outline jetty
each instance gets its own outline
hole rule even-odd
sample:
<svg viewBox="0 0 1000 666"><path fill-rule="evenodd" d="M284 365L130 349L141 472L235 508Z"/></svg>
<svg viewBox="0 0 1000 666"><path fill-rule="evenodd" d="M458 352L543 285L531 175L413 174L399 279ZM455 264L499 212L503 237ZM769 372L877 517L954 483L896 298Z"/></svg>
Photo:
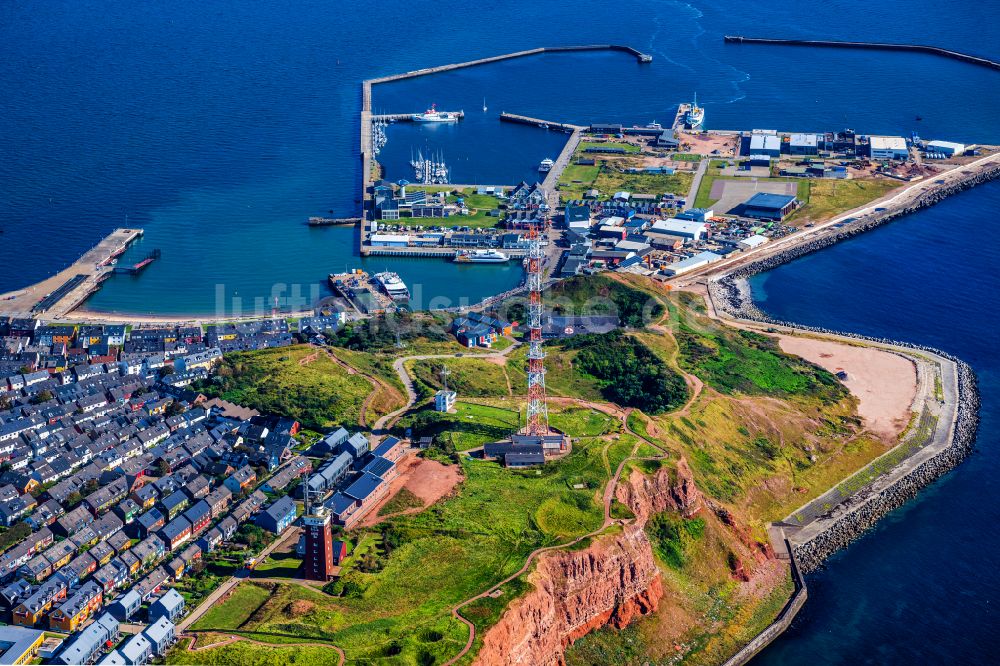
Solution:
<svg viewBox="0 0 1000 666"><path fill-rule="evenodd" d="M928 45L847 41L821 40L787 39L762 38L726 35L724 39L725 43L797 46L861 49L913 52L935 55L949 58L972 64L986 67L996 70L1000 70L1000 62L991 59Z"/></svg>
<svg viewBox="0 0 1000 666"><path fill-rule="evenodd" d="M686 129L686 124L685 120L686 115L691 109L691 104L687 103L681 103L679 105L673 121L671 125L671 130L681 130Z"/></svg>
<svg viewBox="0 0 1000 666"><path fill-rule="evenodd" d="M0 295L0 314L21 317L35 317L43 315L51 319L67 313L83 302L102 282L114 272L113 261L127 250L129 246L143 234L143 230L134 228L118 228L85 253L75 262L56 274L24 289Z"/></svg>
<svg viewBox="0 0 1000 666"><path fill-rule="evenodd" d="M545 129L549 129L571 133L574 131L581 131L586 129L586 127L567 123L563 123L505 112L501 112L500 117L501 121L530 125L536 126Z"/></svg>
<svg viewBox="0 0 1000 666"><path fill-rule="evenodd" d="M158 249L154 249L144 258L140 261L132 265L124 266L114 266L113 273L118 274L138 275L144 269L149 266L152 262L161 257L161 251Z"/></svg>
<svg viewBox="0 0 1000 666"><path fill-rule="evenodd" d="M361 217L341 218L331 218L314 216L308 218L307 222L308 226L354 226L361 222Z"/></svg>

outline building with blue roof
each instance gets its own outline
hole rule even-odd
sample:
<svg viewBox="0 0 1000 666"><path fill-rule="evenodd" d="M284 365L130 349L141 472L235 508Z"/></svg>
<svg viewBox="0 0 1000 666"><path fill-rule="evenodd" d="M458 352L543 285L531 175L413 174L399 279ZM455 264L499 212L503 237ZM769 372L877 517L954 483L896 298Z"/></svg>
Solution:
<svg viewBox="0 0 1000 666"><path fill-rule="evenodd" d="M327 501L325 505L330 511L335 521L342 525L353 524L352 515L357 511L358 507L357 500L338 491Z"/></svg>
<svg viewBox="0 0 1000 666"><path fill-rule="evenodd" d="M388 481L397 476L396 463L380 456L375 456L362 468L361 472L369 473L380 478L384 481Z"/></svg>
<svg viewBox="0 0 1000 666"><path fill-rule="evenodd" d="M344 495L355 499L360 507L375 501L380 494L379 490L383 490L386 484L381 478L369 472L362 472L357 479L346 488L343 492Z"/></svg>
<svg viewBox="0 0 1000 666"><path fill-rule="evenodd" d="M389 460L396 461L401 457L405 451L402 441L396 437L388 436L376 447L371 452L376 456L380 456Z"/></svg>
<svg viewBox="0 0 1000 666"><path fill-rule="evenodd" d="M359 459L370 450L370 444L368 439L363 433L357 432L341 444L340 451L348 453L355 459Z"/></svg>
<svg viewBox="0 0 1000 666"><path fill-rule="evenodd" d="M131 666L144 666L151 658L153 654L153 644L141 633L133 636L122 644L118 651L127 664Z"/></svg>
<svg viewBox="0 0 1000 666"><path fill-rule="evenodd" d="M762 192L757 192L741 206L740 214L744 216L759 219L782 220L796 208L798 204L797 197L790 195L784 195Z"/></svg>
<svg viewBox="0 0 1000 666"><path fill-rule="evenodd" d="M150 621L155 621L164 616L173 623L183 614L185 607L185 600L183 596L172 587L163 595L149 606L149 617Z"/></svg>
<svg viewBox="0 0 1000 666"><path fill-rule="evenodd" d="M153 653L159 656L163 656L175 641L175 625L165 617L160 617L141 633L151 642Z"/></svg>
<svg viewBox="0 0 1000 666"><path fill-rule="evenodd" d="M110 613L105 613L78 634L76 638L66 645L55 659L56 664L73 665L93 663L106 642L116 642L120 634L120 624Z"/></svg>

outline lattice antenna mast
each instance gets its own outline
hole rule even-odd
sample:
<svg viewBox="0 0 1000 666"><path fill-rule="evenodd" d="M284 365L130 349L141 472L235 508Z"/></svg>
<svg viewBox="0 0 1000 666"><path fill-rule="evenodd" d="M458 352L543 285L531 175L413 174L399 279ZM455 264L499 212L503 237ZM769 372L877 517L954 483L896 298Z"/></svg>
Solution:
<svg viewBox="0 0 1000 666"><path fill-rule="evenodd" d="M442 366L439 374L442 380L443 386L443 391L448 391L447 378L451 373L449 369L445 366Z"/></svg>
<svg viewBox="0 0 1000 666"><path fill-rule="evenodd" d="M527 282L529 296L528 313L529 337L528 366L527 378L528 384L528 402L526 418L526 434L537 436L549 434L549 427L546 397L544 360L545 354L542 348L542 263L543 257L540 234L536 224L530 224L528 232L528 259Z"/></svg>

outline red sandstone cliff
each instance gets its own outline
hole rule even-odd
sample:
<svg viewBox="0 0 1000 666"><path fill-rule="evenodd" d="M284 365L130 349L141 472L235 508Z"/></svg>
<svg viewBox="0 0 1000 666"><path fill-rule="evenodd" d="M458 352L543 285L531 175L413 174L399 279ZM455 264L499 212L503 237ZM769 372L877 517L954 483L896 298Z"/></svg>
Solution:
<svg viewBox="0 0 1000 666"><path fill-rule="evenodd" d="M650 515L666 511L677 511L686 517L691 517L701 509L704 503L700 492L695 485L692 473L685 459L682 457L677 460L676 469L663 467L649 477L634 469L628 479L621 480L615 490L616 499L630 508L637 518L637 522L644 524Z"/></svg>
<svg viewBox="0 0 1000 666"><path fill-rule="evenodd" d="M486 632L475 664L482 666L544 666L563 663L563 652L566 646L595 629L607 625L623 628L638 616L655 611L663 590L649 541L641 525L625 525L622 534L597 539L586 549L573 552L555 551L542 555L531 577L534 589L512 604L498 623Z"/></svg>

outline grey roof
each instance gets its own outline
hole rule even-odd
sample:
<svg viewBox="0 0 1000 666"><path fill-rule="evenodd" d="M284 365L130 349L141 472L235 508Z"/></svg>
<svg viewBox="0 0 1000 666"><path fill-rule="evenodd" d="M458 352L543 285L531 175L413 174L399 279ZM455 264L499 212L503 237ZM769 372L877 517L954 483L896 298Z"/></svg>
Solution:
<svg viewBox="0 0 1000 666"><path fill-rule="evenodd" d="M0 663L5 664L9 664L13 663L13 659L19 658L38 638L43 632L39 630L30 629L25 627L5 626L0 626L0 643L10 646L0 652Z"/></svg>
<svg viewBox="0 0 1000 666"><path fill-rule="evenodd" d="M152 606L159 606L171 614L176 610L184 607L185 601L182 595L173 588L171 588L155 602Z"/></svg>
<svg viewBox="0 0 1000 666"><path fill-rule="evenodd" d="M122 656L130 663L134 664L153 651L153 646L149 639L141 633L135 635L124 643L119 649Z"/></svg>
<svg viewBox="0 0 1000 666"><path fill-rule="evenodd" d="M161 617L146 628L143 632L149 639L158 645L162 643L174 630L174 625L170 620L165 617Z"/></svg>

